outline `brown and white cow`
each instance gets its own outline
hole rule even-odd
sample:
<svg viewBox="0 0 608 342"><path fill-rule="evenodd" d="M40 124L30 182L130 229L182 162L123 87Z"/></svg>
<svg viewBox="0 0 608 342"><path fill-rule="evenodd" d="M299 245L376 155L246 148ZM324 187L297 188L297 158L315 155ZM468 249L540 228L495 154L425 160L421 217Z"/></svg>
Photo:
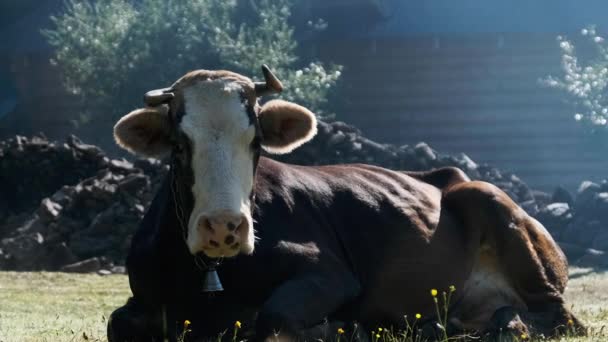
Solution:
<svg viewBox="0 0 608 342"><path fill-rule="evenodd" d="M235 320L246 322L242 334L255 342L272 338L277 331L283 337L294 339L332 338L336 330L323 331L333 323L358 321L366 332L379 325L403 328L404 318L421 312L425 326L435 326L435 309L428 290L456 287L450 310L449 332L473 331L494 336L500 332L553 335L569 329L581 334L584 328L566 307L562 295L568 279L566 258L544 227L515 204L505 193L489 183L470 181L462 171L451 167L422 173L395 171L363 164L307 167L285 164L260 156L262 149L272 154L287 153L314 137L316 130L315 116L307 109L292 103L275 99L259 106L258 97L283 90L280 82L264 67L265 82L258 83L233 72L200 70L188 73L168 88L149 92L145 98L147 107L129 113L114 126L117 144L136 154L149 157L171 156L171 171L151 205L133 239L127 263L133 298L113 313L108 325L108 337L111 342L176 340L186 319L192 322L188 336L210 338L233 326ZM212 296L201 290L206 265L217 258L224 259L218 269L225 290Z"/></svg>

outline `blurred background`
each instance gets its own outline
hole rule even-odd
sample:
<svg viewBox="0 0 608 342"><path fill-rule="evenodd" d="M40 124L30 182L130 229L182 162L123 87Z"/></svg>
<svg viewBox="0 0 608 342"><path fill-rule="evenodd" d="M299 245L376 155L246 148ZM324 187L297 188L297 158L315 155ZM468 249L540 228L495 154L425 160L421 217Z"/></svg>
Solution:
<svg viewBox="0 0 608 342"><path fill-rule="evenodd" d="M515 172L530 185L547 191L558 185L574 190L582 180L603 177L607 166L605 123L586 125L574 115L591 116L568 89L546 83L548 76L565 77L563 56L568 53L560 45L559 36L576 47L575 58L605 61L594 44L581 30L597 25L595 35L601 36L608 7L606 1L542 0L534 1L514 0L507 2L471 0L448 1L368 0L225 1L229 8L201 8L212 1L193 1L191 5L169 5L159 1L129 1L130 6L107 0L84 2L89 8L84 10L82 1L67 2L60 0L10 0L0 3L0 132L0 139L18 134L29 135L40 132L54 140L75 132L82 140L103 146L109 153L119 153L112 145L110 128L118 116L140 105L141 94L148 88L166 86L189 69L225 67L259 77L259 64L268 63L283 79L314 62L326 69L312 83L329 79L330 92L317 94L328 101L308 101L328 118L353 124L374 141L401 145L424 141L437 150L448 153L464 152L473 159ZM292 50L273 45L283 37L249 38L238 42L239 23L246 23L249 33L262 32L252 10L276 12L287 27L267 25L269 29L289 32L296 45ZM251 43L260 38L264 48L292 54L297 60L293 62L274 56L267 58L262 51L207 49L209 45ZM225 37L204 38L216 33L209 18L214 16ZM251 60L241 65L226 60L240 58L244 53ZM230 17L234 27L222 26L220 16ZM285 91L297 100L292 86ZM146 45L158 43L162 51ZM597 92L604 92L604 82ZM279 12L287 7L289 14Z"/></svg>

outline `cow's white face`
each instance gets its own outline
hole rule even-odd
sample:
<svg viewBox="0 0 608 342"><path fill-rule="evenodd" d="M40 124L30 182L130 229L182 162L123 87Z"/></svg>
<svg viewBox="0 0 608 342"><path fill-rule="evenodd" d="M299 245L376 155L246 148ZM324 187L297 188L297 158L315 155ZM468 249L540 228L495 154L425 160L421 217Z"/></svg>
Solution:
<svg viewBox="0 0 608 342"><path fill-rule="evenodd" d="M187 236L186 243L192 255L201 252L210 257L229 257L242 253L249 254L253 252L255 239L251 211L251 196L254 184L255 166L260 147L259 137L263 136L261 147L272 153L286 153L312 138L316 132L316 122L312 113L303 107L285 101L273 100L259 108L247 101L247 85L232 79L219 78L215 79L203 79L190 83L179 90L181 94L183 115L175 127L171 127L166 105L136 110L123 117L115 126L115 136L118 144L130 151L147 156L159 156L173 150L179 165L173 165L188 175L178 181L189 191L193 201L189 215L185 213ZM175 144L186 145L176 149ZM256 118L255 109L259 109Z"/></svg>
<svg viewBox="0 0 608 342"><path fill-rule="evenodd" d="M202 250L210 256L232 256L240 251L249 254L254 250L254 240L250 204L250 196L253 186L254 153L252 143L256 135L256 130L247 113L246 105L242 100L243 89L236 82L216 81L201 81L184 90L183 94L185 115L180 124L181 129L191 142L191 165L193 176L192 192L194 199L194 206L188 222L188 234L187 243L191 252Z"/></svg>

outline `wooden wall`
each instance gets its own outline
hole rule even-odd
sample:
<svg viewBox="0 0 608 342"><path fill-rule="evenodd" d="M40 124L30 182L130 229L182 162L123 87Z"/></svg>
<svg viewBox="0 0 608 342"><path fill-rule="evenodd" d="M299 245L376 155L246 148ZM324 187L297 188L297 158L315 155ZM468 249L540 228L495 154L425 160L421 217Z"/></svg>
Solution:
<svg viewBox="0 0 608 342"><path fill-rule="evenodd" d="M539 86L538 80L550 74L560 74L560 52L553 34L478 34L477 35L425 36L362 40L327 41L320 44L318 50L322 58L345 65L341 89L333 103L337 118L359 126L370 138L383 142L398 144L414 144L419 141L425 141L438 151L451 153L466 152L474 161L489 163L515 172L532 185L549 190L561 184L573 190L584 179L599 179L608 176L608 153L573 121L574 109L566 103L562 93Z"/></svg>

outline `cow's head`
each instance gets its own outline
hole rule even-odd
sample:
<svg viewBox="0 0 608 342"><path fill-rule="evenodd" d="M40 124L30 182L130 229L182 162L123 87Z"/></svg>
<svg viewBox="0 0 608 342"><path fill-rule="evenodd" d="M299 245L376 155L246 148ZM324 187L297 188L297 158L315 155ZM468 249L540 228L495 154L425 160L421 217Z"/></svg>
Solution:
<svg viewBox="0 0 608 342"><path fill-rule="evenodd" d="M200 70L188 73L168 88L148 92L145 97L147 107L135 110L121 118L114 127L115 139L120 146L138 155L157 158L173 153L173 172L177 180L172 189L177 198L182 200L178 209L187 233L186 243L192 255L201 252L210 257L233 256L241 252L247 254L253 253L255 240L251 211L255 171L260 153L262 148L271 153L287 153L311 139L316 134L316 121L313 113L300 105L280 100L270 101L260 107L257 102L259 96L282 90L282 85L264 65L265 82L253 82L248 78L232 72Z"/></svg>

